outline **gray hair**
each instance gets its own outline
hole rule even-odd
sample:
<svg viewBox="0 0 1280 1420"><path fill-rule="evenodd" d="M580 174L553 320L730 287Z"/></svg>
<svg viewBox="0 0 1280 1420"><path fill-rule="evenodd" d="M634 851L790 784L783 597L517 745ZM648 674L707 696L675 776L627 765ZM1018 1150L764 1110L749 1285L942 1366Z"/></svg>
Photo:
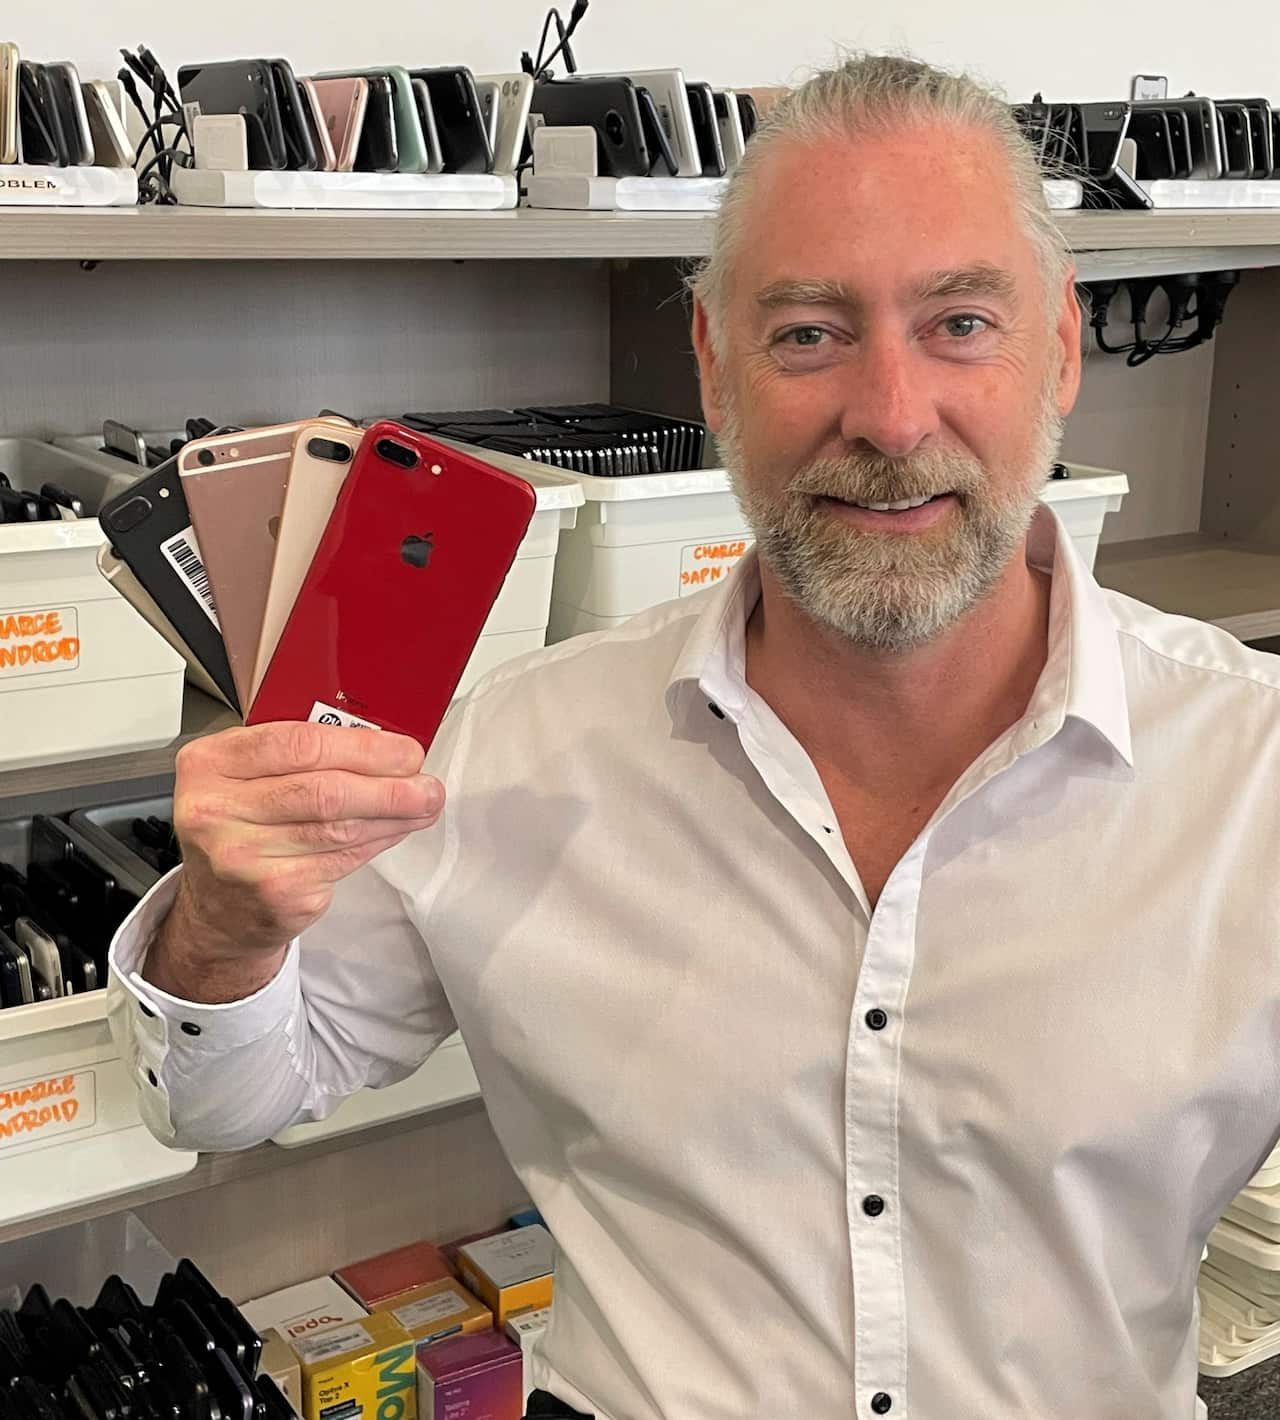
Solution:
<svg viewBox="0 0 1280 1420"><path fill-rule="evenodd" d="M1007 103L998 93L966 75L951 73L920 61L892 55L860 54L821 72L783 97L769 112L730 179L720 209L711 255L692 273L687 285L707 310L714 342L721 345L731 272L743 237L745 218L762 165L776 144L791 139L810 141L836 135L852 136L866 132L886 133L919 120L984 129L996 137L1007 163L1024 231L1035 248L1048 297L1060 290L1072 266L1071 252L1046 205L1039 159L1017 124Z"/></svg>

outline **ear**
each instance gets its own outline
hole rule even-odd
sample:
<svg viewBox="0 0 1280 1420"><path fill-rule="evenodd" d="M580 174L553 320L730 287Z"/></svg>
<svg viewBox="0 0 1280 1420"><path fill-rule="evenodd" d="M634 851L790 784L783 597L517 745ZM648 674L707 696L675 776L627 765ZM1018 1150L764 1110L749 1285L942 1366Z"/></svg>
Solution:
<svg viewBox="0 0 1280 1420"><path fill-rule="evenodd" d="M1082 310L1076 287L1077 272L1074 265L1067 274L1062 292L1056 330L1060 347L1056 402L1059 414L1066 416L1074 406L1080 386L1082 371Z"/></svg>
<svg viewBox="0 0 1280 1420"><path fill-rule="evenodd" d="M701 400L706 423L713 433L719 432L722 425L722 375L711 336L710 318L702 302L695 297L692 324L692 334L699 373Z"/></svg>

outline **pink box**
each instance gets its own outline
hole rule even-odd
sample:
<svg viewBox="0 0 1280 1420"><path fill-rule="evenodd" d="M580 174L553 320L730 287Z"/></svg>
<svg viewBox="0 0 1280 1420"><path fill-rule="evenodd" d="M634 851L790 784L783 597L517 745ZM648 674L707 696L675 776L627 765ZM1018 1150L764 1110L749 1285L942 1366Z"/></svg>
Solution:
<svg viewBox="0 0 1280 1420"><path fill-rule="evenodd" d="M496 1332L459 1336L418 1350L418 1420L520 1420L524 1413L523 1356L521 1348Z"/></svg>

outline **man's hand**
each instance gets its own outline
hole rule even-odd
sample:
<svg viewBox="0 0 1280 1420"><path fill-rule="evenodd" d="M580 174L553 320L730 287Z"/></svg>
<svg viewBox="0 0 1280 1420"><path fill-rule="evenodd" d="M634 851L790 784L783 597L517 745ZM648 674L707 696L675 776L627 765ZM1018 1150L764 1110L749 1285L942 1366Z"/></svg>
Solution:
<svg viewBox="0 0 1280 1420"><path fill-rule="evenodd" d="M289 941L324 915L337 883L407 836L436 822L444 803L442 785L420 774L424 751L413 739L390 733L304 723L276 723L220 733L185 745L177 756L173 822L183 850L184 869L174 907L148 953L144 975L154 986L185 999L208 1003L238 1000L261 988L276 975Z"/></svg>

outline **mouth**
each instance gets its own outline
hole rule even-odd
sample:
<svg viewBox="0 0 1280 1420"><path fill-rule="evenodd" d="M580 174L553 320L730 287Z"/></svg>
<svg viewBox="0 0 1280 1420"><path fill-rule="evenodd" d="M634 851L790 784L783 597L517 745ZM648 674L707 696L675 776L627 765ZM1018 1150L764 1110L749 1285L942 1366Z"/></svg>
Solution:
<svg viewBox="0 0 1280 1420"><path fill-rule="evenodd" d="M822 495L817 499L821 506L855 525L871 530L919 531L934 526L958 506L958 498L952 491L934 495L890 501L848 500Z"/></svg>

